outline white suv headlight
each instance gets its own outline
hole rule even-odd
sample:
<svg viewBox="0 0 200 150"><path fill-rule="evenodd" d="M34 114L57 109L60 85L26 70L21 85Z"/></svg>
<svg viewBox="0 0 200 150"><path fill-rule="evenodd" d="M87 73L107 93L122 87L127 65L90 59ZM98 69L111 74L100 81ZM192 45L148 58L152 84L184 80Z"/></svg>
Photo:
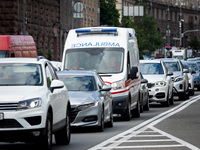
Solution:
<svg viewBox="0 0 200 150"><path fill-rule="evenodd" d="M35 98L33 99L32 99L21 101L18 103L17 110L21 110L30 109L36 108L41 106L42 102L41 98Z"/></svg>
<svg viewBox="0 0 200 150"><path fill-rule="evenodd" d="M112 89L115 90L121 89L125 88L125 81L123 80L119 80L121 81L113 82L111 85Z"/></svg>
<svg viewBox="0 0 200 150"><path fill-rule="evenodd" d="M183 80L183 77L179 77L175 78L174 82L178 82Z"/></svg>
<svg viewBox="0 0 200 150"><path fill-rule="evenodd" d="M166 86L167 83L164 81L158 81L160 82L156 82L155 85L156 86Z"/></svg>

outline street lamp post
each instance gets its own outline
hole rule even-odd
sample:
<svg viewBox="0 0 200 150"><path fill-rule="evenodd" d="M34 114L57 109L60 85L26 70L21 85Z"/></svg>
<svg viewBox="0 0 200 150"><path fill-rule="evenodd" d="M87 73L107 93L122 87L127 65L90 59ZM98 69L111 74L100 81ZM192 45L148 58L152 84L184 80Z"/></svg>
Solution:
<svg viewBox="0 0 200 150"><path fill-rule="evenodd" d="M23 35L26 35L26 0L23 0Z"/></svg>
<svg viewBox="0 0 200 150"><path fill-rule="evenodd" d="M168 19L167 30L167 46L170 46L170 15L169 4L170 0L168 0L168 4L167 15Z"/></svg>
<svg viewBox="0 0 200 150"><path fill-rule="evenodd" d="M180 37L180 41L179 45L181 48L182 44L182 22L181 24L182 18L182 7L181 9L182 5L180 1L180 17L179 21L180 19L179 23Z"/></svg>

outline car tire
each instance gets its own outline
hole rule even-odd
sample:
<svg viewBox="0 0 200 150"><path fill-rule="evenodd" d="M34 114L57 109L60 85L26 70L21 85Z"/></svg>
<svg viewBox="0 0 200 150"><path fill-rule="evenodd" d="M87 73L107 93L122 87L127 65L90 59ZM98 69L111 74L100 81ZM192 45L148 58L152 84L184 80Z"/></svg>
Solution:
<svg viewBox="0 0 200 150"><path fill-rule="evenodd" d="M59 131L55 133L55 138L56 144L63 145L68 145L70 142L71 137L70 122L70 113L69 109L67 109L66 116L66 124L63 129L62 129Z"/></svg>
<svg viewBox="0 0 200 150"><path fill-rule="evenodd" d="M179 101L184 100L186 100L186 93L185 92L181 92L180 94L179 92L178 98L179 96Z"/></svg>
<svg viewBox="0 0 200 150"><path fill-rule="evenodd" d="M121 117L126 121L130 121L131 119L131 106L129 101L128 99L127 106L127 107L124 113L121 114Z"/></svg>
<svg viewBox="0 0 200 150"><path fill-rule="evenodd" d="M170 105L174 105L174 94L173 91L170 99Z"/></svg>
<svg viewBox="0 0 200 150"><path fill-rule="evenodd" d="M197 86L197 90L200 91L200 86Z"/></svg>
<svg viewBox="0 0 200 150"><path fill-rule="evenodd" d="M135 118L139 118L140 116L140 103L138 99L136 107L132 112L132 116Z"/></svg>
<svg viewBox="0 0 200 150"><path fill-rule="evenodd" d="M146 104L144 106L144 110L149 111L150 106L149 105L149 99L148 97Z"/></svg>
<svg viewBox="0 0 200 150"><path fill-rule="evenodd" d="M171 106L170 105L169 93L168 91L166 102L160 103L164 106L167 107Z"/></svg>
<svg viewBox="0 0 200 150"><path fill-rule="evenodd" d="M143 104L143 97L142 100L140 104L140 113L143 113L144 109Z"/></svg>
<svg viewBox="0 0 200 150"><path fill-rule="evenodd" d="M101 117L100 124L101 125L97 127L97 129L99 132L103 132L104 130L104 108L102 108Z"/></svg>
<svg viewBox="0 0 200 150"><path fill-rule="evenodd" d="M194 88L193 90L189 92L190 96L193 96L194 94Z"/></svg>
<svg viewBox="0 0 200 150"><path fill-rule="evenodd" d="M114 122L113 119L114 121L113 116L113 108L110 114L110 120L107 124L108 127L113 127Z"/></svg>
<svg viewBox="0 0 200 150"><path fill-rule="evenodd" d="M40 135L40 137L38 139L37 143L36 143L39 148L45 150L51 150L52 148L52 118L49 112L47 115L47 117L46 124L44 133Z"/></svg>

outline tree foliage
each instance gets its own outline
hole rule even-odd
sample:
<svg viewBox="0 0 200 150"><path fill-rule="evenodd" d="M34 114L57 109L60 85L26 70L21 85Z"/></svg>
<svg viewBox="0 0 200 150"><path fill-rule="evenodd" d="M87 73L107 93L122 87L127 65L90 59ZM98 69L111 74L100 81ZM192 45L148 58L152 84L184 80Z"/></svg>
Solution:
<svg viewBox="0 0 200 150"><path fill-rule="evenodd" d="M115 27L120 26L119 19L120 15L117 9L116 8L116 0L100 0L100 25L117 26Z"/></svg>
<svg viewBox="0 0 200 150"><path fill-rule="evenodd" d="M149 55L155 51L156 50L163 47L164 41L164 40L157 28L157 23L153 17L154 16L149 16L145 15L141 18L142 17L136 17L135 16L134 21L129 17L123 17L123 21L122 26L125 27L134 28L138 36L138 38L137 36L140 53L140 55Z"/></svg>
<svg viewBox="0 0 200 150"><path fill-rule="evenodd" d="M200 41L196 38L198 37L194 37L194 38L190 40L188 44L192 49L199 50L200 48Z"/></svg>

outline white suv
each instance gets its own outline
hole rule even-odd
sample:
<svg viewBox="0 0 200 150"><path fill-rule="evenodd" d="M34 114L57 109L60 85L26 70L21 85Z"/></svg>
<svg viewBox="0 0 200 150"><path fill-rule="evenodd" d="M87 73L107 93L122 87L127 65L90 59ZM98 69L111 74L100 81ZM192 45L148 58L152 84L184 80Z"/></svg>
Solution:
<svg viewBox="0 0 200 150"><path fill-rule="evenodd" d="M179 100L185 100L189 98L189 79L187 73L189 73L189 71L188 69L184 69L183 65L181 61L181 60L178 59L166 58L161 60L165 61L164 62L168 70L169 71L173 72L173 76L172 77L174 82L174 86L173 91L174 89L174 94L178 96L179 98Z"/></svg>
<svg viewBox="0 0 200 150"><path fill-rule="evenodd" d="M159 60L140 60L140 71L143 75L144 78L148 80L149 97L149 101L152 102L157 102L163 104L168 107L169 107L170 104L174 104L173 93L173 82L171 78L171 77L173 74L172 72L168 72L163 61Z"/></svg>
<svg viewBox="0 0 200 150"><path fill-rule="evenodd" d="M68 92L63 82L59 80L52 65L48 60L39 58L1 58L0 61L0 136L0 142L15 142L19 141L26 142L34 142L44 149L52 149L52 134L55 134L55 140L57 144L69 144L71 135L70 130L70 105L68 96Z"/></svg>

